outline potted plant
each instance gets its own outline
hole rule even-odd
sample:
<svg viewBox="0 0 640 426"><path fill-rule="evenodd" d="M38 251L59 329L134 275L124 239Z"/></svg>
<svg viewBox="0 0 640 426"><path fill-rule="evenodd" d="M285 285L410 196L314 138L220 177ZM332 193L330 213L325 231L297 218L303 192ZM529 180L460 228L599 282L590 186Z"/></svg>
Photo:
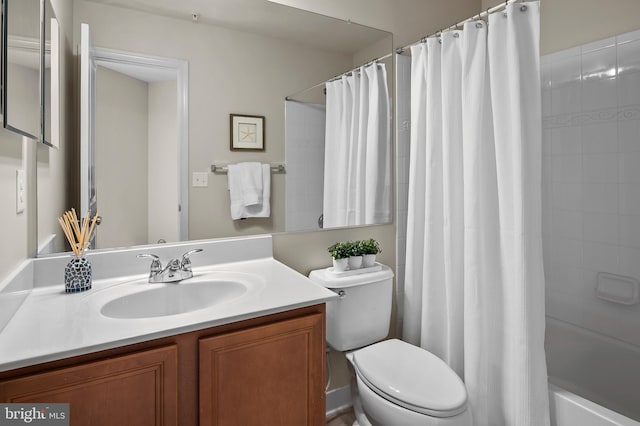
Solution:
<svg viewBox="0 0 640 426"><path fill-rule="evenodd" d="M343 242L338 242L328 247L328 251L333 259L333 266L335 271L346 271L348 264L348 259L350 255L349 247Z"/></svg>
<svg viewBox="0 0 640 426"><path fill-rule="evenodd" d="M360 250L359 242L348 241L344 244L347 246L347 250L349 254L348 262L349 268L352 270L361 268L363 260Z"/></svg>
<svg viewBox="0 0 640 426"><path fill-rule="evenodd" d="M363 258L363 267L371 267L375 265L376 255L382 251L379 244L376 240L372 239L364 240L358 242L359 250Z"/></svg>

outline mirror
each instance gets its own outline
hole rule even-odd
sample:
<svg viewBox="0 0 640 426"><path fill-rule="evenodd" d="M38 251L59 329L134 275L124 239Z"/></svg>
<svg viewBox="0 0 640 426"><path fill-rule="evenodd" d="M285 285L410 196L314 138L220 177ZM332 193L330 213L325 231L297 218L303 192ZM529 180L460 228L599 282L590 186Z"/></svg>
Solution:
<svg viewBox="0 0 640 426"><path fill-rule="evenodd" d="M40 0L3 0L2 4L3 34L3 50L6 54L6 58L2 64L2 103L3 127L33 139L39 139L41 130L40 97Z"/></svg>
<svg viewBox="0 0 640 426"><path fill-rule="evenodd" d="M392 48L392 37L390 33L261 0L217 0L204 3L194 1L184 2L135 0L75 0L73 7L73 45L80 45L80 23L88 23L94 48L187 62L189 71L188 116L188 166L181 176L188 184L188 239L199 239L284 232L286 208L285 173L271 174L271 217L232 221L230 215L228 183L226 174L210 173L211 166L250 161L278 164L285 164L285 97L305 90L390 52ZM144 189L138 179L129 175L136 170L135 165L123 166L133 154L133 142L114 155L113 162L96 169L96 180L101 172L108 181L126 176L125 184L118 185L121 192L108 204L120 213L104 214L99 186L96 193L103 221L98 236L97 248L156 243L148 234L137 241L113 240L102 246L107 222L117 227L137 220L139 215L132 212L127 197L137 197ZM229 148L229 114L266 116L266 150L259 152L232 152ZM111 135L102 138L109 144L134 132L121 120L111 128ZM73 178L68 187L72 200L80 198L79 179ZM194 173L207 176L205 186L192 186ZM55 215L60 212L48 212L39 208L38 215ZM174 210L182 207L174 203L164 208ZM100 143L100 130L96 127L96 143ZM172 149L163 151L177 157L177 153ZM386 66L391 82L392 67ZM100 97L96 101L96 111L100 108ZM125 87L116 85L114 91ZM80 81L73 83L79 89Z"/></svg>

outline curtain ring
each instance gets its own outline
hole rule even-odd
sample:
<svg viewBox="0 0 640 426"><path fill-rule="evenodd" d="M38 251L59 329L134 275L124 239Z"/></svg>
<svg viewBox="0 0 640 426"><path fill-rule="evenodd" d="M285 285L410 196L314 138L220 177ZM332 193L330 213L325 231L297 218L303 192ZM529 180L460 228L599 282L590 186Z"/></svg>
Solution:
<svg viewBox="0 0 640 426"><path fill-rule="evenodd" d="M478 28L478 29L483 27L483 23L479 21L478 20L475 24L475 27Z"/></svg>
<svg viewBox="0 0 640 426"><path fill-rule="evenodd" d="M527 11L528 7L526 5L522 5L520 8L520 11L524 12Z"/></svg>
<svg viewBox="0 0 640 426"><path fill-rule="evenodd" d="M459 38L459 33L457 32L456 31L453 35L454 38Z"/></svg>

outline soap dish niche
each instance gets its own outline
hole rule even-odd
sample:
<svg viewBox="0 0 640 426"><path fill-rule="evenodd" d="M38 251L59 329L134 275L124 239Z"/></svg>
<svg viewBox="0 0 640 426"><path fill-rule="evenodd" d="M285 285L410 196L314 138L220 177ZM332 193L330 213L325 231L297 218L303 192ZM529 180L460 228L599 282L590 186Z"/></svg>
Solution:
<svg viewBox="0 0 640 426"><path fill-rule="evenodd" d="M601 299L620 304L627 305L634 305L639 303L640 299L640 284L638 280L632 277L603 272L599 272L597 276L596 295Z"/></svg>

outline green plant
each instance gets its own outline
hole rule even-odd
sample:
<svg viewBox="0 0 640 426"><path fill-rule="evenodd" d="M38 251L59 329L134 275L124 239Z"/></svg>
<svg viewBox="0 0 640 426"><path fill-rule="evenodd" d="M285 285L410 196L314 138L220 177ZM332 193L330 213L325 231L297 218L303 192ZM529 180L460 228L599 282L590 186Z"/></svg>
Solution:
<svg viewBox="0 0 640 426"><path fill-rule="evenodd" d="M351 255L350 253L351 247L347 243L349 242L337 242L329 247L327 249L333 259L341 259L349 257Z"/></svg>
<svg viewBox="0 0 640 426"><path fill-rule="evenodd" d="M358 250L359 254L363 255L376 254L380 253L381 249L379 244L376 240L372 239L357 241Z"/></svg>

